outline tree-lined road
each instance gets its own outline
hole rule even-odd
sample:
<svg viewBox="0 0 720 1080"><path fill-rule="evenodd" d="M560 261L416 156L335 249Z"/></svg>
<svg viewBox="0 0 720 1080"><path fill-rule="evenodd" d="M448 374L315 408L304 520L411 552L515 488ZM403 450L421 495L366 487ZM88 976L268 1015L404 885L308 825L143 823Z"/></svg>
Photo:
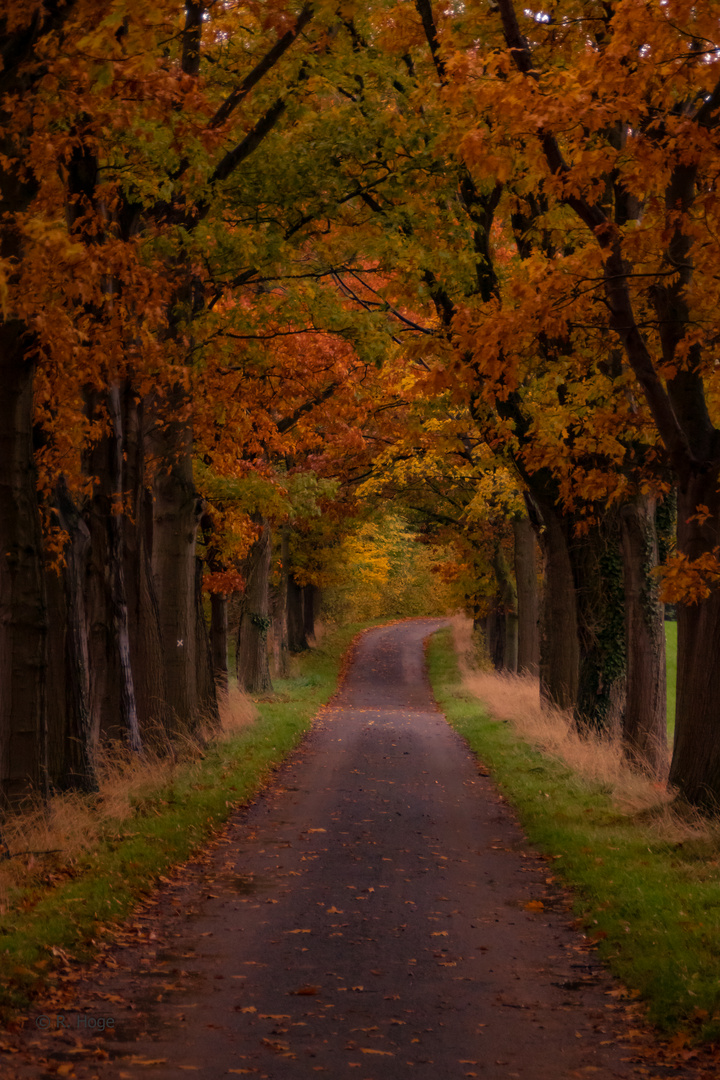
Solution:
<svg viewBox="0 0 720 1080"><path fill-rule="evenodd" d="M75 1075L176 1077L184 1070L210 1080L237 1074L282 1080L318 1076L380 1080L400 1077L562 1080L584 1075L601 1080L635 1075L617 1025L622 1020L607 977L598 971L582 935L570 929L563 900L548 898L549 865L529 848L502 799L434 704L423 668L423 641L440 623L415 620L365 632L360 638L340 693L323 712L309 737L266 794L231 823L208 858L177 878L133 925L141 942L120 950L78 990L78 1001L94 1015L116 1016L117 1034L105 1040L108 1060L72 1053ZM88 1037L77 1032L70 1037L46 1036L59 1054Z"/></svg>

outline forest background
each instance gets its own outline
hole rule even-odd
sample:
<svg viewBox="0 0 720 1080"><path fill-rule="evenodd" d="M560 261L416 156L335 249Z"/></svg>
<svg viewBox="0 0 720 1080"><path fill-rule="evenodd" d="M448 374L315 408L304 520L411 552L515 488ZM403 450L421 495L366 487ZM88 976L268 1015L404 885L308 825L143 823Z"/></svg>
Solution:
<svg viewBox="0 0 720 1080"><path fill-rule="evenodd" d="M313 634L322 595L326 618L345 619L359 577L369 618L375 593L407 615L466 607L497 668L539 674L543 701L572 711L577 729L617 733L636 768L667 779L664 603L677 613L677 702L670 782L686 801L713 811L720 796L720 559L717 204L720 6L716 3L556 0L534 14L505 1L434 6L427 0L376 3L128 2L121 0L23 0L0 8L0 305L0 785L6 806L36 791L96 789L99 753L110 742L157 753L218 718L218 696L228 684L228 652L239 686L260 697Z"/></svg>

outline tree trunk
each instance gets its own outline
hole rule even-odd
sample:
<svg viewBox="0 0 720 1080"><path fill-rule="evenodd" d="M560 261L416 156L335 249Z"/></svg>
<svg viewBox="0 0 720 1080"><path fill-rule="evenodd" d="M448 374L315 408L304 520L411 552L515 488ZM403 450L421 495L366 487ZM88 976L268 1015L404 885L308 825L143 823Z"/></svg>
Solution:
<svg viewBox="0 0 720 1080"><path fill-rule="evenodd" d="M101 437L86 457L86 469L95 482L89 510L90 555L87 574L86 603L90 680L90 711L93 727L93 744L102 739L123 742L136 752L142 750L130 656L127 598L125 584L123 540L123 471L124 449L119 389L114 385L102 396L95 390L86 391L88 419L103 419L101 405L105 405L111 430Z"/></svg>
<svg viewBox="0 0 720 1080"><path fill-rule="evenodd" d="M274 673L279 677L285 677L288 672L288 651L287 585L289 573L289 526L284 526L281 532L281 567L276 588L272 590L271 600L272 624L270 631L272 638L271 652L273 657Z"/></svg>
<svg viewBox="0 0 720 1080"><path fill-rule="evenodd" d="M123 414L125 451L123 487L129 510L122 517L124 574L126 587L130 654L138 720L142 738L157 742L161 730L167 734L169 722L165 685L159 609L151 563L152 539L152 495L147 485L145 457L144 406L136 398L132 385L127 383L123 397Z"/></svg>
<svg viewBox="0 0 720 1080"><path fill-rule="evenodd" d="M193 477L192 464L192 427L186 416L188 405L186 388L174 385L158 409L152 436L152 448L157 461L154 484L152 564L160 618L160 629L167 702L173 725L187 729L195 724L201 704L198 688L197 675L196 544L201 508Z"/></svg>
<svg viewBox="0 0 720 1080"><path fill-rule="evenodd" d="M667 765L666 668L664 624L664 606L659 599L658 581L653 572L658 563L658 547L655 523L655 499L640 495L636 501L622 507L620 516L622 536L627 662L627 696L622 729L623 746L629 759L653 775L662 775Z"/></svg>
<svg viewBox="0 0 720 1080"><path fill-rule="evenodd" d="M500 597L496 595L493 599L491 608L485 620L484 627L484 633L487 652L495 670L499 671L503 670L505 650L506 621Z"/></svg>
<svg viewBox="0 0 720 1080"><path fill-rule="evenodd" d="M501 547L497 544L494 551L492 564L498 584L497 615L504 623L502 633L502 647L496 646L499 662L495 666L512 674L517 672L518 638L517 598L515 584Z"/></svg>
<svg viewBox="0 0 720 1080"><path fill-rule="evenodd" d="M625 705L626 686L624 601L619 521L616 513L607 514L598 522L589 526L587 532L572 541L570 548L576 591L578 636L580 645L580 662L575 720L578 730L589 729L602 733L619 732Z"/></svg>
<svg viewBox="0 0 720 1080"><path fill-rule="evenodd" d="M579 666L579 649L575 587L570 559L568 537L569 523L547 503L538 503L541 514L543 528L539 536L544 565L544 581L541 604L540 631L540 677L541 699L551 706L563 709L573 708L577 698Z"/></svg>
<svg viewBox="0 0 720 1080"><path fill-rule="evenodd" d="M308 584L303 587L303 608L304 630L305 637L308 645L315 640L315 622L316 622L319 593L318 587L313 584Z"/></svg>
<svg viewBox="0 0 720 1080"><path fill-rule="evenodd" d="M518 650L517 669L520 674L538 675L539 669L540 638L539 629L539 601L537 577L537 544L534 531L529 517L524 516L513 521L515 544L514 564L517 594L518 624Z"/></svg>
<svg viewBox="0 0 720 1080"><path fill-rule="evenodd" d="M203 603L203 562L197 557L195 567L195 611L196 615L195 630L195 653L197 696L197 716L214 727L219 725L219 710L211 644Z"/></svg>
<svg viewBox="0 0 720 1080"><path fill-rule="evenodd" d="M228 599L226 595L213 593L210 595L211 614L210 637L213 671L216 684L219 690L227 691L228 687Z"/></svg>
<svg viewBox="0 0 720 1080"><path fill-rule="evenodd" d="M63 677L49 683L60 700L63 715L62 732L61 769L52 776L59 788L97 791L96 762L96 745L94 741L90 711L90 678L87 627L85 608L85 582L90 541L90 533L62 478L57 484L55 502L59 523L68 536L64 552L65 564L62 576L64 587L62 627L59 634L51 626L51 637L62 639L64 668ZM65 687L61 699L60 687Z"/></svg>
<svg viewBox="0 0 720 1080"><path fill-rule="evenodd" d="M308 650L308 643L305 635L304 612L304 595L303 588L297 583L291 571L287 579L287 611L288 645L290 652L297 653Z"/></svg>
<svg viewBox="0 0 720 1080"><path fill-rule="evenodd" d="M0 323L0 798L12 801L22 797L30 788L46 785L47 736L45 702L48 618L32 440L34 367L26 354L25 326L16 320Z"/></svg>
<svg viewBox="0 0 720 1080"><path fill-rule="evenodd" d="M46 702L47 738L47 771L49 788L65 788L64 775L66 748L72 750L68 734L72 693L75 688L70 686L66 674L66 656L68 644L65 569L50 565L46 569L46 594L48 610L47 666L47 684L49 691Z"/></svg>
<svg viewBox="0 0 720 1080"><path fill-rule="evenodd" d="M270 627L269 581L272 553L272 542L270 524L264 519L257 519L262 531L253 545L246 561L246 586L242 606L237 645L237 675L240 686L249 693L258 694L272 690L268 657L267 633Z"/></svg>
<svg viewBox="0 0 720 1080"><path fill-rule="evenodd" d="M718 643L720 639L720 589L714 588L708 597L694 604L677 604L678 647L676 717L674 747L669 779L690 802L717 812L720 808L720 666L718 662ZM699 470L684 478L678 488L678 548L693 560L720 546L720 498L718 494L719 470L716 466L704 472ZM705 521L691 520L700 506L706 507L709 513Z"/></svg>

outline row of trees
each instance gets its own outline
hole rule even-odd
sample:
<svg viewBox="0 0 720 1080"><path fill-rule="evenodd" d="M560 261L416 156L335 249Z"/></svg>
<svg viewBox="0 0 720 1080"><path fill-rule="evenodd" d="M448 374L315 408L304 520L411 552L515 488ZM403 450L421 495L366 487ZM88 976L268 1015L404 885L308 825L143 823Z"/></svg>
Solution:
<svg viewBox="0 0 720 1080"><path fill-rule="evenodd" d="M22 0L1 14L0 464L0 767L3 797L12 800L31 784L92 785L94 754L104 738L123 738L134 749L213 713L226 670L227 596L239 590L238 676L253 691L269 686L268 636L280 668L287 650L305 644L328 555L359 515L359 494L402 501L423 538L454 544L455 562L436 569L460 582L500 664L539 673L546 699L574 710L578 725L622 729L628 752L642 767L658 770L665 754L663 596L677 602L679 643L676 741L670 780L695 804L712 804L720 794L720 734L714 652L720 629L717 375L715 366L718 5L554 0L534 15L506 0L439 10L429 3L155 2L139 13L119 0ZM542 551L544 589L538 638L534 533ZM203 613L203 587L211 593L211 620Z"/></svg>

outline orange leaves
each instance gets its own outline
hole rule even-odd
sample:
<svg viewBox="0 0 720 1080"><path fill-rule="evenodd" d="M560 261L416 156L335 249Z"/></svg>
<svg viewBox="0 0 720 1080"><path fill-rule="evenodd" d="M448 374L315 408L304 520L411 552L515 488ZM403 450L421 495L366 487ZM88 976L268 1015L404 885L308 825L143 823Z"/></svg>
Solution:
<svg viewBox="0 0 720 1080"><path fill-rule="evenodd" d="M692 604L698 603L710 596L711 592L720 586L720 547L716 547L710 552L706 552L693 560L683 553L677 552L670 555L665 564L659 571L661 583L661 597L664 602Z"/></svg>
<svg viewBox="0 0 720 1080"><path fill-rule="evenodd" d="M240 592L244 589L244 580L237 570L231 569L213 572L206 572L203 576L203 589L207 592L220 595L227 596Z"/></svg>

